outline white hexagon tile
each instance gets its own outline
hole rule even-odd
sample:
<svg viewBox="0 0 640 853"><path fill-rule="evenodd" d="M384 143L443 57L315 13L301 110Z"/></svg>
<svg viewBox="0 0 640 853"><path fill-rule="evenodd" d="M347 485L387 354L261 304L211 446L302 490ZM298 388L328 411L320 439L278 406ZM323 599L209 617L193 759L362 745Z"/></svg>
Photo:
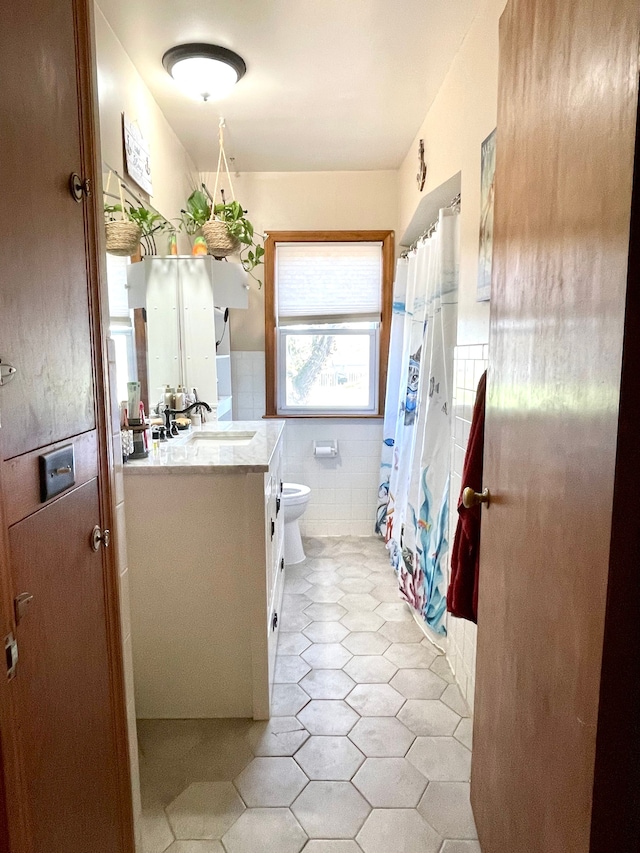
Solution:
<svg viewBox="0 0 640 853"><path fill-rule="evenodd" d="M444 655L428 641L399 595L385 548L378 538L306 539L307 561L287 569L270 721L177 720L140 721L141 781L144 810L141 826L144 853L397 853L480 853L469 798L472 721Z"/></svg>

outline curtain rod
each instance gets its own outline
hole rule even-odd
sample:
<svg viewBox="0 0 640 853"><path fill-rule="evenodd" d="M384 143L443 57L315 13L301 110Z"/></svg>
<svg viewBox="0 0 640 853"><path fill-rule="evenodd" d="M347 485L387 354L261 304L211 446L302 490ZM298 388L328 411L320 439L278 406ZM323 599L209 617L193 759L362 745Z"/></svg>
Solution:
<svg viewBox="0 0 640 853"><path fill-rule="evenodd" d="M415 250L420 242L421 241L431 236L437 229L439 222L439 217L431 223L418 238L411 243L411 245L400 254L400 258L407 258L410 253ZM450 202L441 209L450 209L459 212L461 204L461 193L458 193Z"/></svg>

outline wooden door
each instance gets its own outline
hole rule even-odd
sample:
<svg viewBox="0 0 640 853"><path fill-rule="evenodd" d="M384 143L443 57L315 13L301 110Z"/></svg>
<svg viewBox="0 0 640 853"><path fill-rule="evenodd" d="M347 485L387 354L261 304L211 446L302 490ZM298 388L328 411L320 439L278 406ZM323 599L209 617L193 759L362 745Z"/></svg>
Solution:
<svg viewBox="0 0 640 853"><path fill-rule="evenodd" d="M637 295L637 278L628 285L630 226L638 96L639 7L637 0L510 0L501 22L494 255L484 479L494 498L483 514L472 789L472 800L483 853L612 853L639 849L637 806L628 812L633 764L637 770L638 736L631 723L630 704L637 695L637 664L624 668L632 649L630 625L637 625L638 524L628 498L613 503L619 470L638 472L637 444L620 456L619 430L630 395L620 397L623 354L640 333L637 311L624 316L628 289ZM611 558L626 503L628 548L619 562ZM615 696L620 730L617 743L610 737L614 728L598 708ZM595 755L615 748L619 777ZM613 652L611 625L629 642Z"/></svg>
<svg viewBox="0 0 640 853"><path fill-rule="evenodd" d="M116 575L111 549L92 550L90 536L93 526L111 527L104 347L98 268L99 199L85 192L77 202L70 191L69 178L75 172L98 190L91 4L86 0L17 0L4 10L0 38L0 112L2 127L0 218L1 289L0 294L0 358L16 367L15 377L0 389L0 637L14 634L20 655L14 680L0 673L0 732L2 740L3 782L11 853L129 853L132 849L131 814ZM42 501L38 459L50 450L72 444L75 457L75 484L59 495ZM24 592L34 597L22 619L17 619L13 601Z"/></svg>
<svg viewBox="0 0 640 853"><path fill-rule="evenodd" d="M102 556L88 547L88 533L100 516L96 477L61 499L10 527L9 536L14 589L29 591L35 598L17 631L19 650L19 673L14 686L22 752L26 799L30 807L29 821L34 851L89 851L120 851L117 799L117 762L110 716L109 682L104 665L108 658Z"/></svg>

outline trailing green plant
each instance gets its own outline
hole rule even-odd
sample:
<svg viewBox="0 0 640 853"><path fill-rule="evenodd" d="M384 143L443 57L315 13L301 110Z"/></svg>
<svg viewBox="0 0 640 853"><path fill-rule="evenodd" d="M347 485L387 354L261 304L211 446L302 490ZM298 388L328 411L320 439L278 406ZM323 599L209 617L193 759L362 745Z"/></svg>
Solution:
<svg viewBox="0 0 640 853"><path fill-rule="evenodd" d="M172 232L177 229L160 214L152 211L142 205L137 207L127 201L123 217L139 226L142 232L142 239L148 254L156 254L155 235L165 232ZM116 214L124 212L121 204L105 205L104 210L108 221L118 221Z"/></svg>
<svg viewBox="0 0 640 853"><path fill-rule="evenodd" d="M205 193L200 190L195 190L188 198L186 204L186 208L181 210L180 228L185 231L188 235L193 236L209 220L211 211L211 205Z"/></svg>
<svg viewBox="0 0 640 853"><path fill-rule="evenodd" d="M264 247L257 242L252 223L245 216L246 212L238 201L222 202L214 205L213 214L216 219L226 224L228 233L241 243L239 254L243 268L261 285L262 281L253 274L253 270L264 261ZM211 208L210 195L200 190L195 190L189 197L186 204L186 208L181 211L181 227L188 235L193 235L207 222L211 219Z"/></svg>

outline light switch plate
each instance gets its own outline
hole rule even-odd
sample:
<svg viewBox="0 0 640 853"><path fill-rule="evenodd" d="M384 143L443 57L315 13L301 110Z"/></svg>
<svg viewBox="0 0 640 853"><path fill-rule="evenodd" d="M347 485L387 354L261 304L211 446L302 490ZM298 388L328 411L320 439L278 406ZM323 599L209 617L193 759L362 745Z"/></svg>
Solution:
<svg viewBox="0 0 640 853"><path fill-rule="evenodd" d="M40 476L40 493L41 501L44 502L61 493L75 484L75 465L73 445L69 445L39 456Z"/></svg>

